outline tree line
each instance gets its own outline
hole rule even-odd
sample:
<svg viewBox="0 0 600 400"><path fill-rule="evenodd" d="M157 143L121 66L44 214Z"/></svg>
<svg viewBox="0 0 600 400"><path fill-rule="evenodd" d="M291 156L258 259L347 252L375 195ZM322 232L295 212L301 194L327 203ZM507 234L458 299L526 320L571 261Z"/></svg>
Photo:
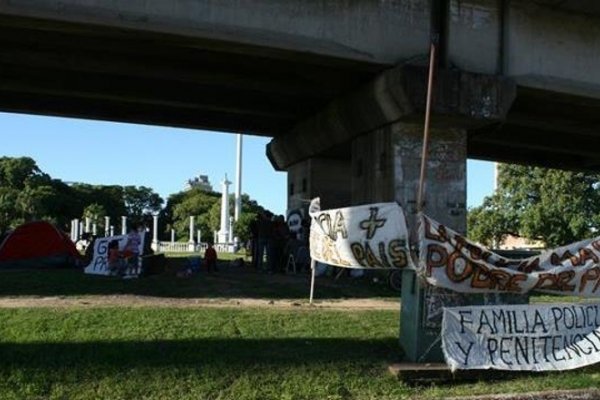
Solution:
<svg viewBox="0 0 600 400"><path fill-rule="evenodd" d="M189 240L189 216L196 216L195 230L201 230L204 240L210 239L220 224L220 193L194 188L171 194L166 202L151 188L143 186L96 185L82 183L68 184L43 172L31 157L0 157L0 234L31 220L48 220L68 233L71 219L89 217L96 223L99 232L104 233L104 217L109 216L113 224L120 224L120 216L127 215L129 221L152 226L152 214L159 213L159 240L170 239L170 232L173 228L178 239ZM481 206L470 209L468 215L468 236L492 248L510 235L543 241L549 247L555 247L596 235L600 232L600 173L578 172L513 165L500 164L498 174L497 188L493 195L486 197ZM249 227L252 220L265 209L244 193L240 219L234 226L234 235L245 241L250 237ZM229 206L232 210L234 200L231 194Z"/></svg>
<svg viewBox="0 0 600 400"><path fill-rule="evenodd" d="M152 215L159 213L159 239L165 240L170 237L170 230L174 229L178 238L188 239L190 215L196 217L196 229L203 231L203 239L212 238L212 232L219 229L220 219L220 204L221 194L195 188L170 195L164 208L165 201L151 188L143 186L97 185L82 183L68 184L43 172L31 157L0 157L0 234L12 229L23 223L34 220L45 220L53 223L66 232L70 231L71 220L89 218L96 223L99 234L104 232L104 217L108 216L115 225L120 224L120 217L124 215L128 217L128 221L152 226ZM234 228L234 234L244 241L249 237L248 225L264 209L248 196L242 195L242 213L240 219ZM233 195L230 200L233 204Z"/></svg>
<svg viewBox="0 0 600 400"><path fill-rule="evenodd" d="M499 164L497 188L494 194L485 198L481 206L468 210L468 234L470 238L492 247L500 243L509 235L542 241L549 247L556 247L598 235L600 231L600 174L593 172L579 172L504 164Z"/></svg>

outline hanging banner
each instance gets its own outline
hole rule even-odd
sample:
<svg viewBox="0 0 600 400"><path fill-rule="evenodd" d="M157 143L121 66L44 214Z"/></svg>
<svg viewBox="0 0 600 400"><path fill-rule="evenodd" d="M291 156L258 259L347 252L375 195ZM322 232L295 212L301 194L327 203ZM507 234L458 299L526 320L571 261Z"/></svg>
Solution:
<svg viewBox="0 0 600 400"><path fill-rule="evenodd" d="M109 244L114 241L118 242L118 251L122 252L127 243L128 235L118 235L114 236L97 238L93 244L94 248L93 257L89 265L84 268L84 273L98 275L116 275L120 273L125 276L130 277L139 275L141 271L141 257L137 257L134 261L134 264L129 263L125 258L118 260L118 266L109 265ZM139 255L143 254L145 234L140 234Z"/></svg>
<svg viewBox="0 0 600 400"><path fill-rule="evenodd" d="M309 213L311 217L310 240L310 250L311 258L320 262L341 267L380 269L414 267L409 253L407 228L403 211L397 203L381 203L320 211L319 198L311 202Z"/></svg>
<svg viewBox="0 0 600 400"><path fill-rule="evenodd" d="M420 246L419 267L428 282L432 285L466 293L488 293L492 292L525 293L531 291L587 297L600 297L600 238L586 240L545 252L539 255L524 259L508 259L470 241L448 228L423 215L420 219L419 236Z"/></svg>
<svg viewBox="0 0 600 400"><path fill-rule="evenodd" d="M444 308L442 328L442 347L447 363L453 371L457 369L489 369L535 371L566 370L590 365L600 361L600 303L589 304L562 304L531 306L527 305L499 306L490 307L478 306Z"/></svg>

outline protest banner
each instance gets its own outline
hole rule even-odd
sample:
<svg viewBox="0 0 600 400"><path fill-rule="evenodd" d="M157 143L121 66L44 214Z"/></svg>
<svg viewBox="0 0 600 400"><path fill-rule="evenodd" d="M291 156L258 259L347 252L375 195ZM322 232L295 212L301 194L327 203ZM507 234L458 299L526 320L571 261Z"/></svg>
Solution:
<svg viewBox="0 0 600 400"><path fill-rule="evenodd" d="M467 239L448 228L421 214L419 230L420 253L419 258L419 270L428 282L432 285L464 293L527 293L531 291L587 297L600 297L600 237L586 240L545 252L539 255L524 259L507 259Z"/></svg>
<svg viewBox="0 0 600 400"><path fill-rule="evenodd" d="M441 337L444 355L447 363L453 371L457 369L488 369L534 371L568 370L600 362L600 303L580 303L582 304L520 305L487 307L483 306L457 307L444 308Z"/></svg>
<svg viewBox="0 0 600 400"><path fill-rule="evenodd" d="M96 275L111 275L112 273L109 268L108 263L108 244L114 240L118 241L119 250L123 250L127 242L128 235L118 235L114 236L97 238L94 243L94 248L93 257L90 263L84 269L84 273ZM139 274L141 265L141 258L138 256L138 264L134 270L127 270L128 276ZM144 244L144 235L140 235L141 241L139 247L139 254L143 254Z"/></svg>
<svg viewBox="0 0 600 400"><path fill-rule="evenodd" d="M311 217L310 240L310 254L312 259L324 263L341 267L351 268L384 269L414 267L409 252L407 226L402 208L397 203L381 203L320 211L319 199L314 199L311 203L309 212Z"/></svg>

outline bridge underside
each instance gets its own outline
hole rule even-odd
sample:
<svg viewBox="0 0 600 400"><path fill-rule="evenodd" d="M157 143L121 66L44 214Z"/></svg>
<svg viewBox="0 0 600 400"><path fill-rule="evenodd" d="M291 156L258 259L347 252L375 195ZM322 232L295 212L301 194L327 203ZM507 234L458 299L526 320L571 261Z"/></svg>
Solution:
<svg viewBox="0 0 600 400"><path fill-rule="evenodd" d="M386 67L382 65L295 52L283 52L279 50L167 34L8 16L0 16L0 109L4 111L62 116L249 133L266 136L274 136L287 131L298 121L311 115L335 98L369 79Z"/></svg>
<svg viewBox="0 0 600 400"><path fill-rule="evenodd" d="M317 135L320 146L314 154L288 154L281 160L272 159L276 168L282 169L315 155L341 159L350 157L351 139L369 130L354 131L346 137L330 139L328 131L301 128L331 104L348 97L373 83L390 65L272 48L178 35L5 15L0 17L0 110L5 111L246 133L275 138L271 153L281 142L290 141L289 147L303 148L303 138ZM536 79L513 78L517 93L501 118L493 118L486 124L474 124L467 129L468 157L573 169L600 170L600 103L599 90L575 90L567 84L565 92L557 91L555 85L550 89ZM424 75L420 73L417 105L403 118L410 122L423 120ZM344 110L347 115L368 111L368 105L359 102ZM441 115L433 115L434 123L452 123L442 106Z"/></svg>
<svg viewBox="0 0 600 400"><path fill-rule="evenodd" d="M469 157L488 160L566 169L600 171L600 102L599 98L557 93L549 90L517 85L517 94L505 120L497 124L469 131L468 144Z"/></svg>

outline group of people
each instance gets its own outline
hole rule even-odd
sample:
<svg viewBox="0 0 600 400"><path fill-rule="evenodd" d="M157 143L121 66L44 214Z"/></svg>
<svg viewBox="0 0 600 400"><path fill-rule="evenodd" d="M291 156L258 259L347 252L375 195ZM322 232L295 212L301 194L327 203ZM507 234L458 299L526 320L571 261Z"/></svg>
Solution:
<svg viewBox="0 0 600 400"><path fill-rule="evenodd" d="M265 211L257 216L250 224L251 238L251 266L260 272L275 273L285 272L289 254L299 246L308 245L302 242L302 234L300 238L295 233L291 233L283 215L273 215L270 211ZM109 271L115 275L124 275L130 271L136 271L139 265L140 247L142 239L138 224L132 224L127 235L125 246L120 249L119 240L109 241L107 258ZM204 254L204 264L208 272L217 272L217 254L211 242Z"/></svg>
<svg viewBox="0 0 600 400"><path fill-rule="evenodd" d="M250 223L251 241L252 267L262 272L273 273L285 272L290 249L290 242L299 240L296 235L291 233L283 215L274 215L267 210L257 216L257 218Z"/></svg>
<svg viewBox="0 0 600 400"><path fill-rule="evenodd" d="M139 265L140 247L142 240L140 232L138 231L139 227L137 224L132 224L129 232L127 235L125 246L121 249L119 249L119 240L111 240L108 245L108 255L107 259L109 272L121 276L126 274L128 270L138 272Z"/></svg>

